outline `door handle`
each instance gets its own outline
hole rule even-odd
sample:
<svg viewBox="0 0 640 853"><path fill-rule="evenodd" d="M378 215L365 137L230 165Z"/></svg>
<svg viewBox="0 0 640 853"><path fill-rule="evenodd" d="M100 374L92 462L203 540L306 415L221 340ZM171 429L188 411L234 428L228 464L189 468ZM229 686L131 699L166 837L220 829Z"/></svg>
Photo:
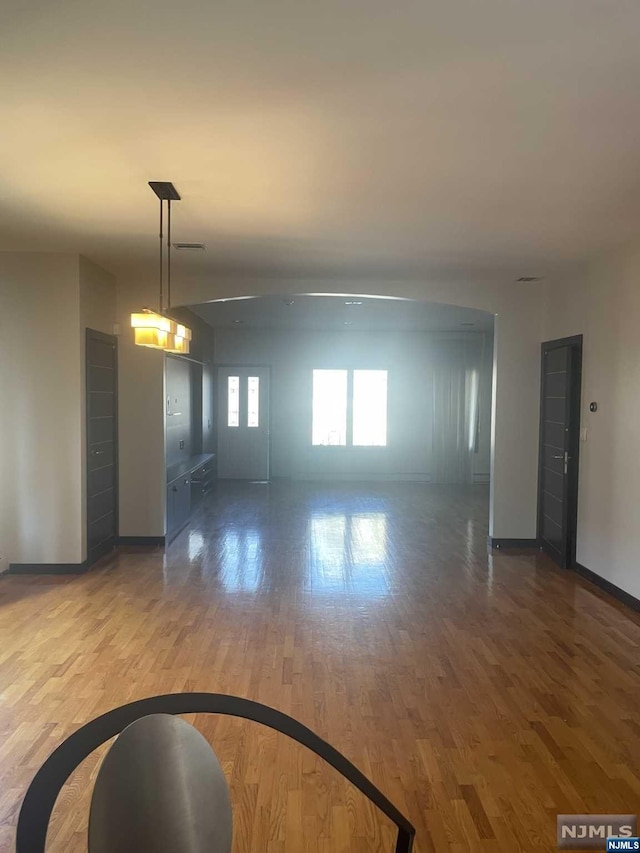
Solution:
<svg viewBox="0 0 640 853"><path fill-rule="evenodd" d="M102 455L106 452L103 450L92 450L90 455L93 457L101 455Z"/></svg>
<svg viewBox="0 0 640 853"><path fill-rule="evenodd" d="M552 459L557 460L564 460L564 474L566 475L568 471L568 462L570 458L567 451L563 455L556 455L552 456Z"/></svg>

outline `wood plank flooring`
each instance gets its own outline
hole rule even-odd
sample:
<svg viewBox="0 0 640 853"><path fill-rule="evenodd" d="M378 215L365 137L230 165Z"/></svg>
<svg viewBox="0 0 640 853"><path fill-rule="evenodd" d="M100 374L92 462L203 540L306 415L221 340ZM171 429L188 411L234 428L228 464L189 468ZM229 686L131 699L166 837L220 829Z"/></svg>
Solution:
<svg viewBox="0 0 640 853"><path fill-rule="evenodd" d="M29 779L54 747L80 724L117 705L157 693L188 690L229 692L270 704L309 725L357 764L417 826L416 851L554 851L557 813L638 813L640 809L640 619L573 573L558 570L543 556L487 555L487 493L483 487L458 488L417 485L222 484L168 551L125 549L82 577L0 577L0 851L12 851L18 810ZM251 723L202 715L191 719L215 747L230 782L235 820L234 853L338 853L393 850L393 828L335 773L287 739ZM96 752L71 779L55 809L49 837L51 851L84 851L89 797L101 753Z"/></svg>

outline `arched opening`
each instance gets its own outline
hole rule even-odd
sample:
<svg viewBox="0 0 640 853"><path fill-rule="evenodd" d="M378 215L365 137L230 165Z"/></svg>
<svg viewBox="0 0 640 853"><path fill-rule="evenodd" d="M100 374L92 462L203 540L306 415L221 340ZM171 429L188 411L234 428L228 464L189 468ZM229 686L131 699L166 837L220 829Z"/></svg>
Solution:
<svg viewBox="0 0 640 853"><path fill-rule="evenodd" d="M493 396L494 316L486 311L430 301L367 294L308 291L286 294L222 297L188 306L201 338L209 340L199 351L205 361L205 396L214 415L204 421L203 449L215 453L218 481L357 483L374 490L377 483L421 483L458 490L459 500L468 500L475 534L484 539L489 531ZM176 420L167 418L167 466L177 466L192 451L176 440ZM188 378L189 369L167 360L167 400ZM181 522L168 520L168 533Z"/></svg>
<svg viewBox="0 0 640 853"><path fill-rule="evenodd" d="M332 302L341 302L340 312L367 310L372 316L392 311L394 316L415 319L430 312L453 319L459 311L458 322L482 321L486 327L493 327L490 430L489 435L489 538L532 544L536 537L537 457L539 398L539 354L542 307L538 294L532 286L515 286L512 281L482 282L469 280L391 281L347 281L343 280L228 278L184 275L174 299L208 330L212 327L191 310L210 312L209 319L221 326L217 338L248 337L259 313L277 306L285 316L294 314L305 299L315 304L314 310L330 314ZM120 469L122 517L127 519L122 535L164 536L166 479L158 471L165 458L164 423L157 418L159 401L164 398L162 366L155 353L143 353L125 340L120 352L123 365L121 420L132 426L123 443ZM127 313L142 304L153 281L140 278L122 283L119 312L124 324ZM365 333L379 343L380 336L374 327L358 333L357 326L344 326L347 317L335 315L341 329L333 331L343 342ZM445 326L436 332L459 330L462 336L474 334L475 327ZM287 448L280 453L289 468L301 457ZM300 405L309 404L310 394L299 394ZM202 360L216 363L215 351ZM364 306L346 306L345 302L362 301ZM355 461L353 471L363 473ZM141 381L147 400L141 397ZM486 470L474 472L486 478ZM312 473L307 464L306 477ZM246 359L257 360L248 353Z"/></svg>
<svg viewBox="0 0 640 853"><path fill-rule="evenodd" d="M493 316L478 310L409 299L373 297L356 294L294 294L235 299L220 299L190 307L213 331L213 362L222 369L218 378L217 440L220 447L219 475L225 478L260 479L268 469L270 479L365 481L411 481L454 485L488 484L490 476ZM247 406L246 377L228 378L235 365L239 374L249 365L269 371L269 442L261 441L259 427L243 431L243 420L236 406ZM258 463L252 473L245 462L257 454L245 444L253 439L269 457L267 465Z"/></svg>

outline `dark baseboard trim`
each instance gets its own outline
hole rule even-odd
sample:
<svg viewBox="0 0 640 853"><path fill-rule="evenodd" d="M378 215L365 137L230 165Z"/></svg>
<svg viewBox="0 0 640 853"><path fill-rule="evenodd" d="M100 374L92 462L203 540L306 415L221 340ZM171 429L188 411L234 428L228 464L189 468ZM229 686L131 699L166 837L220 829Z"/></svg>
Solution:
<svg viewBox="0 0 640 853"><path fill-rule="evenodd" d="M576 572L598 587L603 590L622 603L634 610L640 612L640 600L629 593L621 589L611 582L582 565L576 562L573 567Z"/></svg>
<svg viewBox="0 0 640 853"><path fill-rule="evenodd" d="M87 571L89 566L88 560L81 563L69 564L62 563L58 564L40 563L42 564L10 564L8 574L45 574L49 575L66 574L81 574Z"/></svg>
<svg viewBox="0 0 640 853"><path fill-rule="evenodd" d="M105 543L104 543L93 549L93 553L89 553L85 562L88 567L92 566L108 554L113 554L116 544L116 538L112 538Z"/></svg>
<svg viewBox="0 0 640 853"><path fill-rule="evenodd" d="M117 538L117 545L134 546L160 547L165 545L166 540L166 536L122 536Z"/></svg>
<svg viewBox="0 0 640 853"><path fill-rule="evenodd" d="M488 546L493 549L505 550L516 549L538 549L539 546L537 538L529 539L497 538L489 536L488 539Z"/></svg>

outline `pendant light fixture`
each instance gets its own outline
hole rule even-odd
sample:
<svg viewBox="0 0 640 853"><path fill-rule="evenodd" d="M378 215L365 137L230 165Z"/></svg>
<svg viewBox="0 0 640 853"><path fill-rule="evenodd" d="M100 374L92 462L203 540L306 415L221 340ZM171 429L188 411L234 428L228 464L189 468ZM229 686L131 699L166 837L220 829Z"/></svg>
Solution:
<svg viewBox="0 0 640 853"><path fill-rule="evenodd" d="M179 201L181 197L171 182L160 182L150 181L149 185L160 200L160 227L159 231L160 245L159 270L159 312L145 307L141 313L131 313L131 325L134 330L134 344L173 353L188 354L190 350L191 330L167 316L164 312L170 310L171 304L171 201ZM163 274L163 255L164 251L163 218L165 201L167 206L167 304L165 309L164 303Z"/></svg>

